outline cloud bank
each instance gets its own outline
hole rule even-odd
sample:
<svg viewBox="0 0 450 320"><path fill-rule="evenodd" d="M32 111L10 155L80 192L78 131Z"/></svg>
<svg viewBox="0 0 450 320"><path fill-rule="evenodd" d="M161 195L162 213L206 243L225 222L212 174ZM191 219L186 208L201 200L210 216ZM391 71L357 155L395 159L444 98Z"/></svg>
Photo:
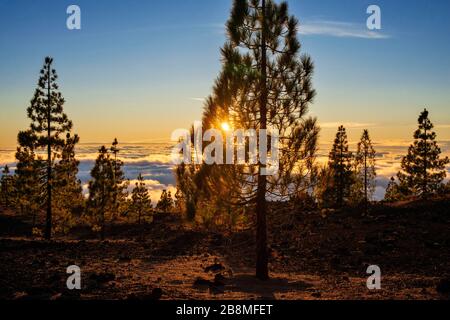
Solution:
<svg viewBox="0 0 450 320"><path fill-rule="evenodd" d="M124 164L124 170L126 178L130 180L129 192L131 191L136 181L137 176L141 173L150 192L153 203L159 200L160 194L164 189L174 192L176 183L173 171L173 166L170 161L171 147L171 143L149 143L145 144L122 144L119 155ZM386 141L374 144L377 153L376 158L377 160L376 165L377 173L375 199L380 200L384 198L385 189L389 181L390 177L395 176L400 169L400 165L401 159L407 152L408 147L411 141ZM94 164L100 144L80 144L77 149L77 157L80 161L78 178L82 181L85 192L87 191L87 184L90 179L90 172ZM7 163L13 172L15 168L14 157L15 149L11 148L0 149L0 169ZM317 158L319 163L326 163L328 160L328 155L331 145L329 144L320 144ZM450 156L450 141L438 141L444 156ZM370 124L364 123L354 123L345 125L349 127L366 127ZM325 125L336 129L340 123L330 123ZM350 150L356 150L356 144L350 143ZM450 165L448 171L450 177Z"/></svg>

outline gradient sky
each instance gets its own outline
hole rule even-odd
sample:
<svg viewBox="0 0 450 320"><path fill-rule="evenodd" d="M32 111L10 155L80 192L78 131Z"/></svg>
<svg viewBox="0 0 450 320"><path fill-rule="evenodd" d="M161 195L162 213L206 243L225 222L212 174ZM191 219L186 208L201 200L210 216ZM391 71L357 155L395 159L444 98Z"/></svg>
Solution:
<svg viewBox="0 0 450 320"><path fill-rule="evenodd" d="M201 119L202 99L208 95L221 66L219 49L225 41L224 25L231 7L232 0L170 0L164 1L126 0L39 0L0 0L0 146L14 146L18 130L27 128L26 108L33 94L44 56L54 56L61 90L67 101L65 108L83 142L108 142L117 136L120 141L141 142L168 139L175 128L188 128L193 121ZM349 129L351 139L357 138L364 127L371 129L373 140L410 139L419 113L426 105L430 111L440 139L450 139L450 41L450 1L440 0L377 1L353 0L289 0L290 12L301 20L300 36L303 51L311 55L316 65L314 84L319 94L311 110L323 126L322 140L331 140L339 124L344 123ZM382 12L382 30L375 34L368 31L365 25L367 17L366 10L370 4L380 5ZM82 30L70 32L66 27L66 8L71 4L80 5L82 13Z"/></svg>

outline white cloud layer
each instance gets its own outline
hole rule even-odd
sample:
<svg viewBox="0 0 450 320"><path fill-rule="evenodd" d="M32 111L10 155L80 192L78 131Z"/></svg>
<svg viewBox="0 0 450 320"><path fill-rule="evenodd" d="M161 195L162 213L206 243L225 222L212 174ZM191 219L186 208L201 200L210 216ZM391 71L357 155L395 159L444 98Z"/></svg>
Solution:
<svg viewBox="0 0 450 320"><path fill-rule="evenodd" d="M141 173L145 180L154 203L158 200L163 189L169 190L174 194L176 182L174 175L173 166L170 162L171 143L149 143L145 144L121 144L120 158L124 163L124 170L126 178L130 180L130 192L135 183L137 176ZM408 147L411 141L386 141L375 143L375 148L377 152L377 174L375 199L379 200L383 199L385 190L391 176L395 176L400 169L400 165L401 159L407 152ZM82 181L86 193L87 184L90 178L90 171L93 167L99 146L92 144L80 144L77 149L77 157L80 161L78 178ZM0 149L0 170L6 163L10 166L12 173L15 169L15 161L14 157L15 149L11 148ZM332 146L328 143L319 145L318 161L325 164L328 160L328 154ZM450 156L450 141L438 141L444 156ZM346 126L355 128L366 127L371 124L363 123L347 123ZM336 128L342 123L327 123L325 127ZM350 147L351 151L356 149L356 145L351 142ZM450 175L450 165L448 168L448 178Z"/></svg>

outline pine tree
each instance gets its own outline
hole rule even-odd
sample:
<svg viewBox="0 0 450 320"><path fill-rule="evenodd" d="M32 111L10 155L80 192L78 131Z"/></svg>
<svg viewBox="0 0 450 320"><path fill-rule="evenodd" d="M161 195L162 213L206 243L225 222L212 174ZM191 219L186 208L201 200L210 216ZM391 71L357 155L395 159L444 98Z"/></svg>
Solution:
<svg viewBox="0 0 450 320"><path fill-rule="evenodd" d="M174 204L171 193L169 190L167 193L167 190L163 190L159 201L158 202L155 208L163 213L167 213L171 212L174 206Z"/></svg>
<svg viewBox="0 0 450 320"><path fill-rule="evenodd" d="M358 142L357 151L355 156L356 170L356 175L357 185L362 185L362 191L364 202L366 206L371 199L375 190L375 179L376 177L375 160L376 153L373 147L369 134L368 130L364 130L363 134L359 143Z"/></svg>
<svg viewBox="0 0 450 320"><path fill-rule="evenodd" d="M106 227L107 223L113 221L119 214L118 209L125 204L127 183L124 178L121 161L116 159L111 159L111 156L104 145L99 149L99 153L91 173L92 180L88 184L89 193L88 204L88 209L91 219L92 226L94 231L99 231L101 240L105 240Z"/></svg>
<svg viewBox="0 0 450 320"><path fill-rule="evenodd" d="M186 209L185 204L186 206L186 201L182 192L181 189L177 188L174 198L175 198L174 203L175 208L178 213L182 213L185 212Z"/></svg>
<svg viewBox="0 0 450 320"><path fill-rule="evenodd" d="M384 201L388 202L392 202L400 200L401 196L399 192L399 187L397 183L396 182L394 177L391 177L391 178L386 189L385 198L384 196Z"/></svg>
<svg viewBox="0 0 450 320"><path fill-rule="evenodd" d="M152 222L152 206L151 201L148 190L145 185L143 176L139 173L136 184L132 192L130 208L130 213L137 217L137 221L140 226L142 219L147 222Z"/></svg>
<svg viewBox="0 0 450 320"><path fill-rule="evenodd" d="M124 163L118 157L120 150L118 147L119 141L115 138L110 149L113 156L111 160L112 160L113 175L113 196L112 203L113 207L112 210L118 214L116 215L120 215L124 208L128 194L126 190L128 186L128 182L125 177L125 174L123 170Z"/></svg>
<svg viewBox="0 0 450 320"><path fill-rule="evenodd" d="M304 55L300 56L300 44L297 38L298 20L288 14L288 5L284 2L278 4L271 0L235 0L227 26L227 41L222 49L223 68L215 84L213 93L206 103L203 118L203 129L221 128L221 123L228 122L230 127L260 130L278 129L280 140L279 159L280 164L278 174L270 177L263 174L267 166L262 163L231 166L221 165L203 165L187 173L195 175L187 180L195 182L197 195L195 199L196 211L208 211L207 215L228 215L230 206L233 212L256 213L256 274L258 278L264 280L268 279L267 210L266 196L270 193L284 199L289 199L289 186L293 185L292 177L299 163L313 159L316 148L318 129L315 118L307 118L308 108L315 95L311 81L314 67L310 57ZM307 176L303 171L298 175Z"/></svg>
<svg viewBox="0 0 450 320"><path fill-rule="evenodd" d="M101 240L104 240L105 236L105 225L111 213L108 206L111 205L112 200L113 186L112 180L113 178L112 174L113 174L112 162L105 146L103 146L99 149L99 153L91 173L92 180L88 184L89 193L88 204L88 208L91 219L91 223L94 231L99 231L100 233Z"/></svg>
<svg viewBox="0 0 450 320"><path fill-rule="evenodd" d="M432 194L437 192L446 176L446 172L445 168L449 161L448 157L440 158L441 151L436 141L436 134L433 130L434 127L429 118L429 112L425 109L420 115L418 121L418 128L414 134L414 142L409 148L408 153L402 160L401 166L402 170L397 174L401 185L408 189L411 193L425 198Z"/></svg>
<svg viewBox="0 0 450 320"><path fill-rule="evenodd" d="M10 174L10 171L8 165L5 165L2 171L2 174L0 182L1 199L4 205L8 208L11 206L14 192L13 178Z"/></svg>
<svg viewBox="0 0 450 320"><path fill-rule="evenodd" d="M314 197L320 208L331 208L335 206L335 194L334 175L333 171L329 168L328 164L324 164L324 165L318 168L316 183L314 184L313 193Z"/></svg>
<svg viewBox="0 0 450 320"><path fill-rule="evenodd" d="M78 135L71 136L68 132L61 153L61 159L55 166L54 174L55 178L55 183L54 185L55 191L53 207L54 215L53 227L56 232L66 233L75 223L76 218L80 218L84 208L84 199L82 191L81 181L77 178L79 161L75 158L75 149L76 145L79 141Z"/></svg>
<svg viewBox="0 0 450 320"><path fill-rule="evenodd" d="M47 57L41 70L37 88L27 112L31 122L30 129L26 131L19 133L19 144L23 147L27 147L32 150L45 149L47 156L45 163L46 174L42 178L45 185L46 218L45 231L45 238L50 241L52 233L52 194L54 182L53 179L53 170L55 166L55 159L59 154L64 145L64 139L59 136L69 133L72 127L72 123L63 111L63 106L65 101L58 89L56 71L52 68L53 58Z"/></svg>
<svg viewBox="0 0 450 320"><path fill-rule="evenodd" d="M344 127L340 126L336 135L335 141L329 156L329 160L328 164L333 176L333 184L334 190L333 195L334 205L339 208L348 202L353 181L352 176L353 176L352 167L352 154L349 150L346 131Z"/></svg>
<svg viewBox="0 0 450 320"><path fill-rule="evenodd" d="M192 221L195 219L197 211L197 205L200 201L199 200L200 194L201 192L197 185L196 180L197 177L198 165L192 164L188 164L182 163L175 168L175 173L177 184L177 190L181 193L181 197L183 200L183 205L185 212L184 211L187 221Z"/></svg>

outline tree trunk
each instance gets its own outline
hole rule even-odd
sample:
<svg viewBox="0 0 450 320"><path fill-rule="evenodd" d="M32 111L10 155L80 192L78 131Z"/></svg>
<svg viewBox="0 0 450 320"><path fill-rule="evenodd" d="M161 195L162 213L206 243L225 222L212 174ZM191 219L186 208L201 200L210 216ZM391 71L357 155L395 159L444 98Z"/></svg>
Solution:
<svg viewBox="0 0 450 320"><path fill-rule="evenodd" d="M423 186L422 197L425 198L427 198L428 194L427 187L428 187L427 174L427 155L428 157L427 150L427 130L426 128L424 129L425 133L425 141L424 146L425 144L424 159L424 169Z"/></svg>
<svg viewBox="0 0 450 320"><path fill-rule="evenodd" d="M264 165L260 161L259 166L258 184L257 186L256 205L257 226L256 235L256 277L261 280L265 280L269 279L268 264L267 235L267 228L266 215L267 211L266 194L267 181L266 176L261 174ZM260 106L260 130L264 130L267 129L267 102L268 98L267 85L267 66L266 27L266 16L265 12L266 8L266 1L262 0L262 15L261 60L261 74L260 85L261 89Z"/></svg>
<svg viewBox="0 0 450 320"><path fill-rule="evenodd" d="M50 71L51 69L49 64L48 66L48 81L47 85L48 85L47 91L48 107L47 105L48 111L47 118L47 157L48 155L47 162L47 212L46 217L45 240L51 240L52 226L52 189L51 180L52 172L51 149L51 75Z"/></svg>
<svg viewBox="0 0 450 320"><path fill-rule="evenodd" d="M101 225L101 230L100 235L101 241L104 241L105 237L105 216L104 209L102 208Z"/></svg>
<svg viewBox="0 0 450 320"><path fill-rule="evenodd" d="M339 166L338 179L337 198L337 208L341 208L343 204L344 190L343 191L344 185L344 167L343 154L343 150L342 141L341 144L339 151L340 151Z"/></svg>
<svg viewBox="0 0 450 320"><path fill-rule="evenodd" d="M368 191L367 166L367 151L365 151L364 156L364 195L365 211L367 214L368 202Z"/></svg>

